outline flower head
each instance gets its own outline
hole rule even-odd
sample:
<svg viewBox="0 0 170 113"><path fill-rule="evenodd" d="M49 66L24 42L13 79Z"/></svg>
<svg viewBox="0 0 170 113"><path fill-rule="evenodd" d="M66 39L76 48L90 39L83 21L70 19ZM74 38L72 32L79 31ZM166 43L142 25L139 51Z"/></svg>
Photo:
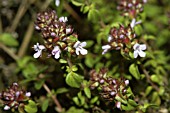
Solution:
<svg viewBox="0 0 170 113"><path fill-rule="evenodd" d="M33 47L36 52L33 56L35 58L37 58L41 56L43 48L44 50L45 48L45 46L41 45L40 46L38 42L35 46L34 44L34 47Z"/></svg>
<svg viewBox="0 0 170 113"><path fill-rule="evenodd" d="M139 54L140 57L145 57L146 55L146 53L142 51L145 50L146 50L146 45L144 44L140 44L136 43L133 47L134 51L134 58L137 58Z"/></svg>
<svg viewBox="0 0 170 113"><path fill-rule="evenodd" d="M79 41L77 41L74 45L73 47L76 49L76 53L78 56L80 52L82 55L85 55L89 52L87 50L82 47L85 47L86 46L86 42L82 42L82 43Z"/></svg>
<svg viewBox="0 0 170 113"><path fill-rule="evenodd" d="M52 51L52 55L55 55L55 59L58 59L60 57L61 51L59 46L55 46L53 50Z"/></svg>
<svg viewBox="0 0 170 113"><path fill-rule="evenodd" d="M0 100L2 100L4 105L4 110L14 109L18 108L20 104L24 104L25 101L29 100L29 98L31 95L31 93L29 92L27 92L19 88L19 85L17 83L13 83L9 88L4 91L3 90L1 94L0 92Z"/></svg>

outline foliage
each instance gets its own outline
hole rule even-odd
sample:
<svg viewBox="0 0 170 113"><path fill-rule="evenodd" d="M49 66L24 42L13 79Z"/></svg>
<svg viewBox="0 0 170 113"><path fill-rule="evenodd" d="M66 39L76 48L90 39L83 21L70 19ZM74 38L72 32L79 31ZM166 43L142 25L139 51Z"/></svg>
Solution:
<svg viewBox="0 0 170 113"><path fill-rule="evenodd" d="M140 113L144 112L149 113L166 113L170 112L170 75L170 53L169 45L170 33L170 0L111 0L51 0L0 0L0 53L0 93L0 112L4 113L9 111L23 113L37 113L48 112L53 113L57 112L66 113L96 113L100 112L104 113L121 112L126 113L133 112Z"/></svg>

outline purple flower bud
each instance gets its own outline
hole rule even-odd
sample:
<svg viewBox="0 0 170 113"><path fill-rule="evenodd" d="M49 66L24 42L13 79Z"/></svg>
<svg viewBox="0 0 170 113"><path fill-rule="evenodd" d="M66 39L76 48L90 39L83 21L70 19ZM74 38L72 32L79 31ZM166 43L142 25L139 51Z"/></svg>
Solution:
<svg viewBox="0 0 170 113"><path fill-rule="evenodd" d="M126 87L129 83L129 80L125 80Z"/></svg>

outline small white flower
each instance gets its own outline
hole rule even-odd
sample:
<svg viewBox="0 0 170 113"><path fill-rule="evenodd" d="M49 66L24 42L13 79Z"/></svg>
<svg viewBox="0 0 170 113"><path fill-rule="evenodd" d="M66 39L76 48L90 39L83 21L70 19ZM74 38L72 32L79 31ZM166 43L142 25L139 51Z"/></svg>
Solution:
<svg viewBox="0 0 170 113"><path fill-rule="evenodd" d="M68 21L67 17L60 17L59 20L61 22L67 22Z"/></svg>
<svg viewBox="0 0 170 113"><path fill-rule="evenodd" d="M146 53L142 51L145 50L146 50L146 45L145 44L141 44L141 45L137 43L133 46L134 52L134 58L137 58L139 54L140 57L145 57L146 55Z"/></svg>
<svg viewBox="0 0 170 113"><path fill-rule="evenodd" d="M125 80L125 84L128 85L129 84L129 80Z"/></svg>
<svg viewBox="0 0 170 113"><path fill-rule="evenodd" d="M143 0L144 3L147 3L147 0Z"/></svg>
<svg viewBox="0 0 170 113"><path fill-rule="evenodd" d="M31 92L26 92L25 96L30 97L31 96Z"/></svg>
<svg viewBox="0 0 170 113"><path fill-rule="evenodd" d="M136 22L136 19L133 19L130 25L132 29L133 28L134 28L135 25L142 23L142 21L141 20Z"/></svg>
<svg viewBox="0 0 170 113"><path fill-rule="evenodd" d="M76 49L76 53L78 56L80 52L82 55L85 55L89 52L87 50L82 47L85 47L87 45L86 42L82 42L82 43L79 41L77 41L74 45L73 47Z"/></svg>
<svg viewBox="0 0 170 113"><path fill-rule="evenodd" d="M114 96L116 93L117 92L114 91L110 92L110 95Z"/></svg>
<svg viewBox="0 0 170 113"><path fill-rule="evenodd" d="M112 47L109 45L105 45L103 46L102 47L103 51L102 54L104 54Z"/></svg>
<svg viewBox="0 0 170 113"><path fill-rule="evenodd" d="M33 56L35 58L37 58L41 56L43 48L44 50L45 48L45 46L41 45L40 46L38 42L35 46L34 44L34 47L33 47L36 52Z"/></svg>
<svg viewBox="0 0 170 113"><path fill-rule="evenodd" d="M121 102L116 102L116 107L120 109L121 107Z"/></svg>
<svg viewBox="0 0 170 113"><path fill-rule="evenodd" d="M108 37L108 43L109 41L110 43L113 38L110 34Z"/></svg>
<svg viewBox="0 0 170 113"><path fill-rule="evenodd" d="M53 50L52 51L52 55L55 55L55 59L58 59L60 56L61 51L59 46L55 46Z"/></svg>
<svg viewBox="0 0 170 113"><path fill-rule="evenodd" d="M60 0L55 0L55 5L58 7L60 4Z"/></svg>
<svg viewBox="0 0 170 113"><path fill-rule="evenodd" d="M72 32L72 28L66 28L66 34L68 34Z"/></svg>
<svg viewBox="0 0 170 113"><path fill-rule="evenodd" d="M5 105L4 110L9 110L11 108L7 105Z"/></svg>

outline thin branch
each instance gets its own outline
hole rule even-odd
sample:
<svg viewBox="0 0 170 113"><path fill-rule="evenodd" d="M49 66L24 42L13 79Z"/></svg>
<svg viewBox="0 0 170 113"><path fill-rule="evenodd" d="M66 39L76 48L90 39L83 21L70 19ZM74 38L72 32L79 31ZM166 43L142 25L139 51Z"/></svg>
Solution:
<svg viewBox="0 0 170 113"><path fill-rule="evenodd" d="M146 76L148 83L150 83L153 88L157 91L159 91L159 87L152 82L149 74L145 68L143 68L145 67L141 65L141 67L143 71L143 72Z"/></svg>
<svg viewBox="0 0 170 113"><path fill-rule="evenodd" d="M1 48L10 56L15 60L17 61L19 57L12 51L10 51L12 50L4 45L5 44L0 43L0 48Z"/></svg>
<svg viewBox="0 0 170 113"><path fill-rule="evenodd" d="M62 107L59 102L55 95L54 96L48 86L44 83L43 86L46 91L50 94L51 94L51 96L56 105L58 109L57 108L58 112L62 112Z"/></svg>
<svg viewBox="0 0 170 113"><path fill-rule="evenodd" d="M28 0L22 0L22 2L19 7L16 15L9 30L7 31L11 32L15 31L16 27L17 29L18 24L20 21L20 20L27 10L30 4L29 5Z"/></svg>
<svg viewBox="0 0 170 113"><path fill-rule="evenodd" d="M23 57L28 47L29 43L31 39L32 33L33 35L34 27L34 23L32 20L29 24L28 28L25 35L20 48L18 53L18 57L21 57L19 58Z"/></svg>
<svg viewBox="0 0 170 113"><path fill-rule="evenodd" d="M81 22L81 18L74 10L65 0L63 4L63 5L66 11L72 15L75 20L79 23Z"/></svg>
<svg viewBox="0 0 170 113"><path fill-rule="evenodd" d="M2 20L0 15L0 33L4 32L3 31L2 24Z"/></svg>

